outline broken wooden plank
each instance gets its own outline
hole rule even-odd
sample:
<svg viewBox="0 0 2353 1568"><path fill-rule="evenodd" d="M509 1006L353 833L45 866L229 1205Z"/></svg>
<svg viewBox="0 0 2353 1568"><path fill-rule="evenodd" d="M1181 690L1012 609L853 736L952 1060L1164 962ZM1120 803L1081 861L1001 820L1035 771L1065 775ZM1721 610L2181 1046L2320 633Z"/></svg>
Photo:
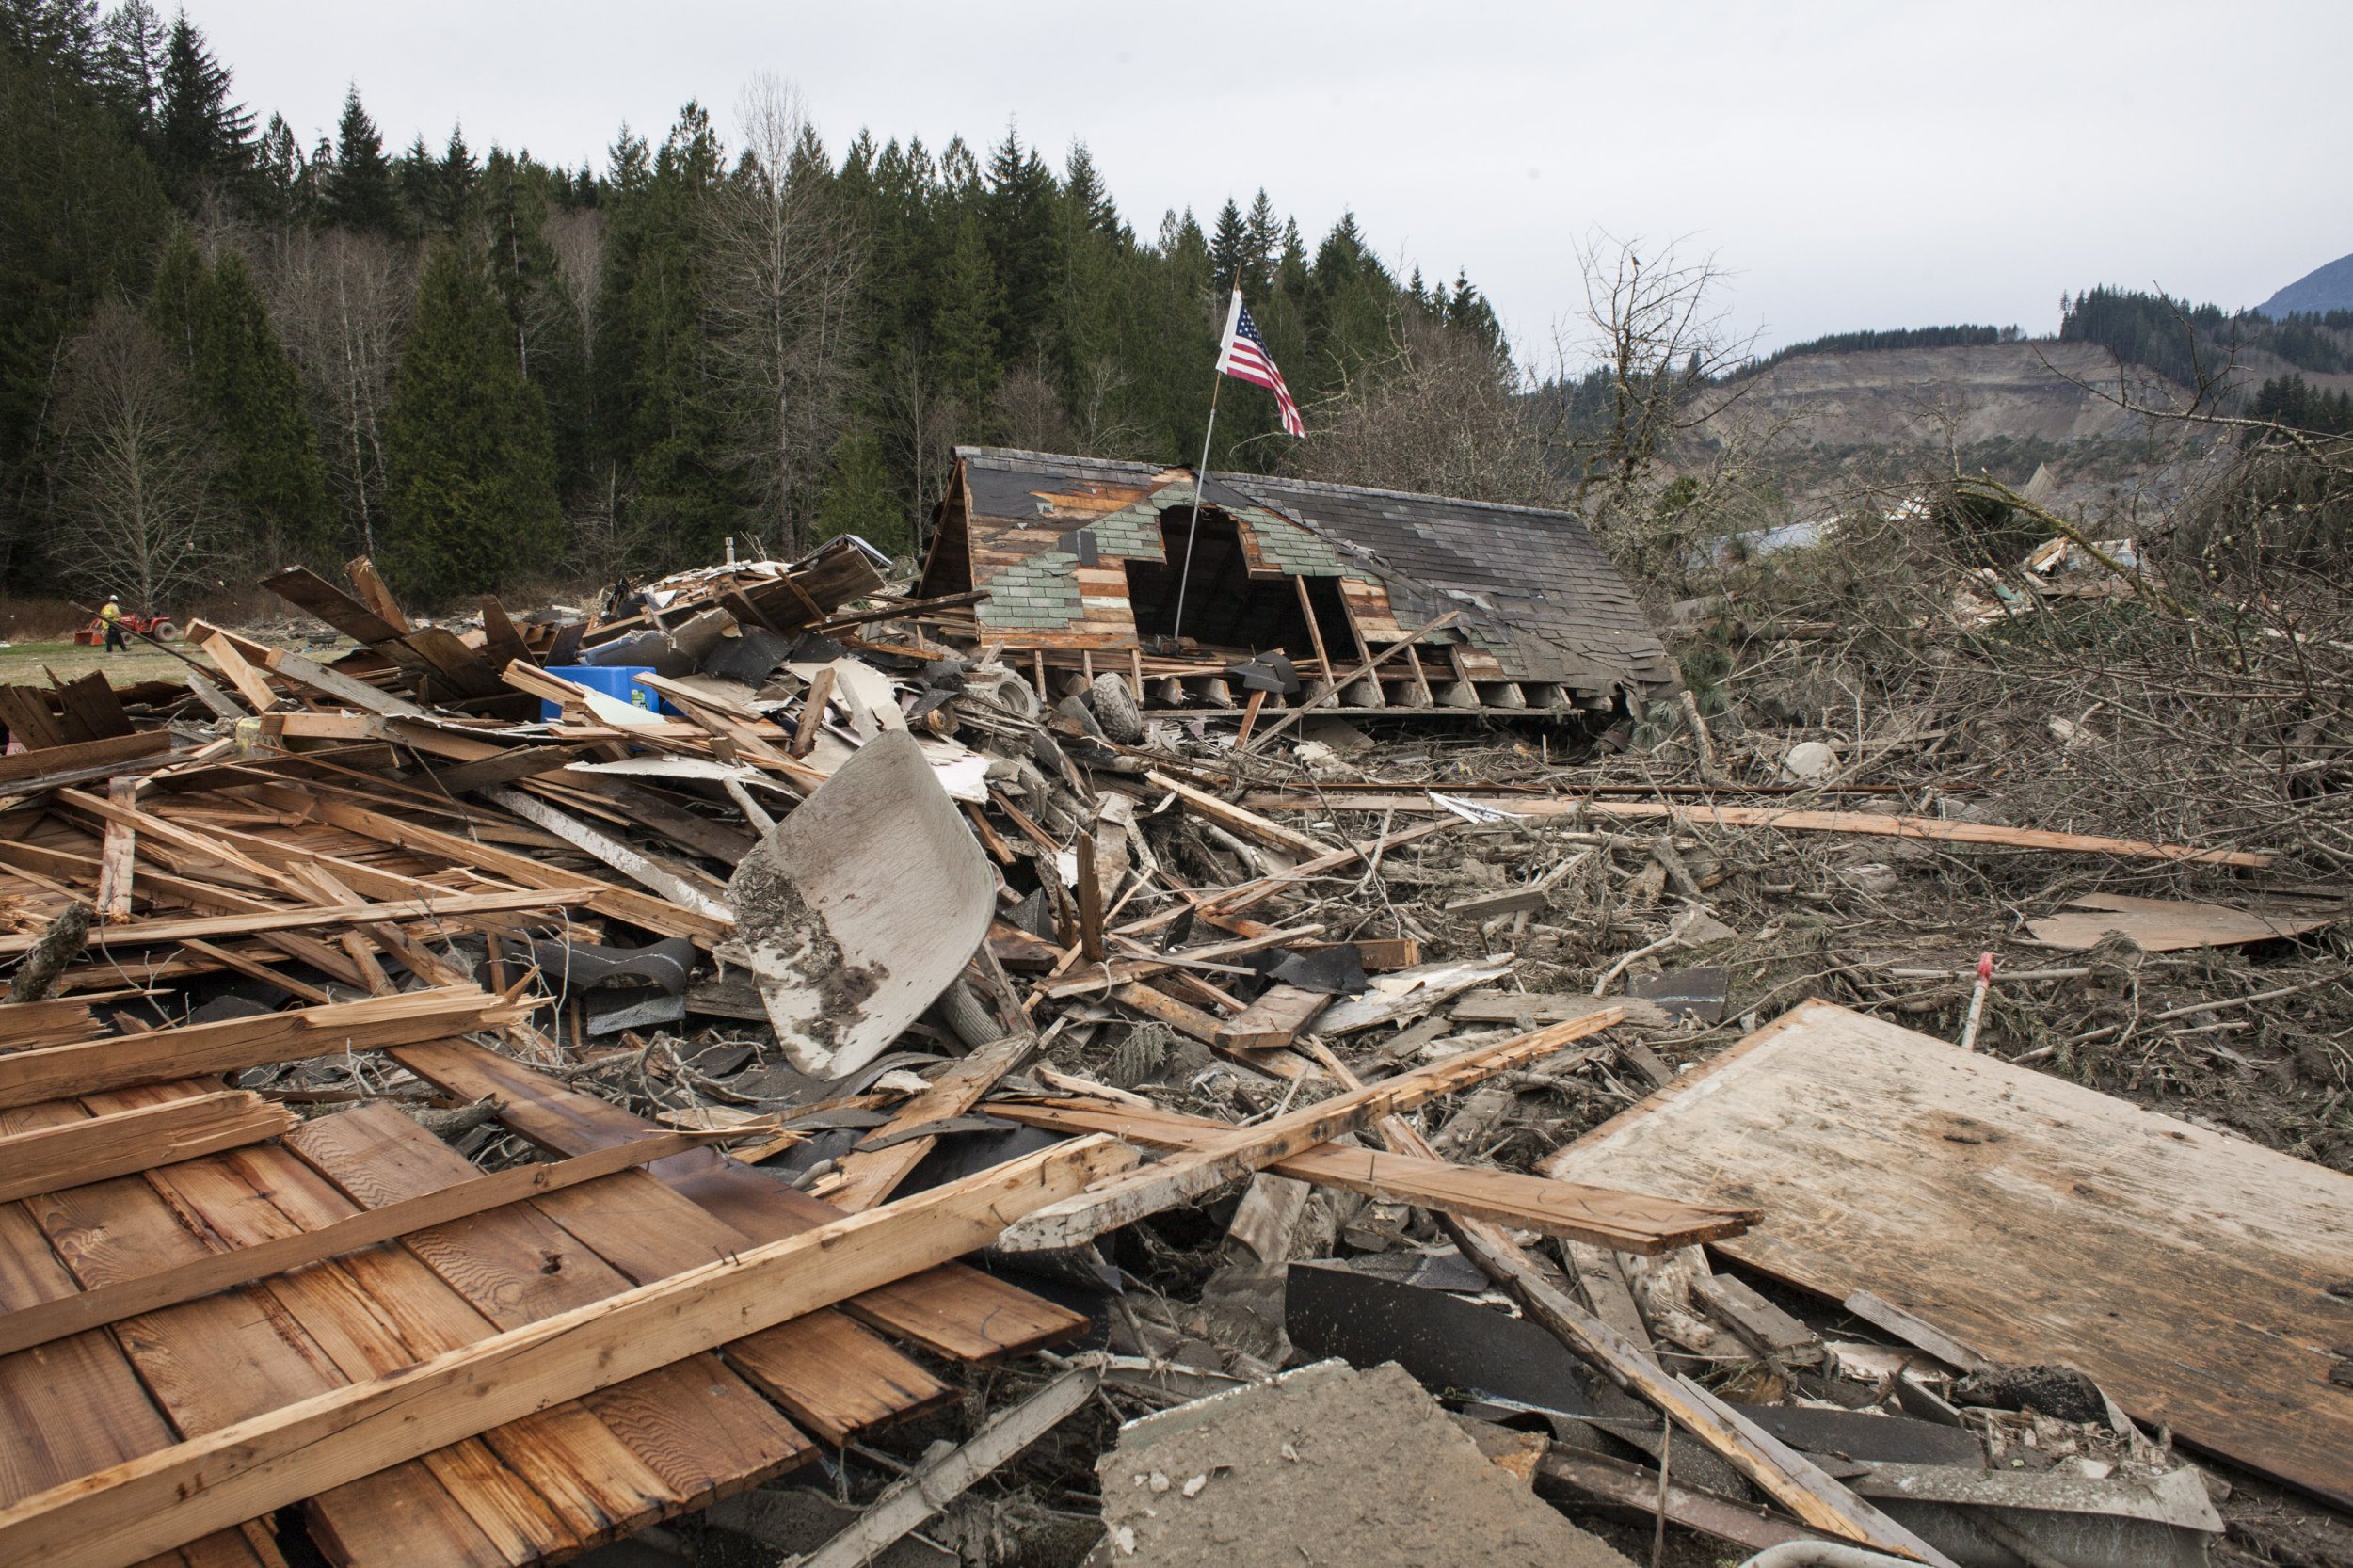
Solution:
<svg viewBox="0 0 2353 1568"><path fill-rule="evenodd" d="M0 786L12 785L49 775L119 763L128 763L170 752L173 739L168 729L155 729L92 741L47 746L0 758Z"/></svg>
<svg viewBox="0 0 2353 1568"><path fill-rule="evenodd" d="M289 907L226 915L137 920L92 933L92 948L159 945L199 938L368 923L459 920L483 914L554 908L587 904L594 896L594 889L575 887L449 895L440 898ZM13 933L0 936L0 956L12 956L29 950L38 934Z"/></svg>
<svg viewBox="0 0 2353 1568"><path fill-rule="evenodd" d="M488 800L574 845L614 870L659 894L665 900L712 920L731 921L733 914L728 905L699 886L660 865L622 840L518 790L503 788L487 792Z"/></svg>
<svg viewBox="0 0 2353 1568"><path fill-rule="evenodd" d="M1315 861L1334 853L1329 845L1285 826L1154 769L1144 776L1148 783L1176 796L1190 810L1245 839L1286 855L1299 856Z"/></svg>
<svg viewBox="0 0 2353 1568"><path fill-rule="evenodd" d="M1040 987L1046 997L1060 999L1100 990L1114 990L1126 984L1193 963L1211 963L1321 934L1323 927L1318 923L1266 932L1258 936L1167 953L1160 957L1116 960L1068 975Z"/></svg>
<svg viewBox="0 0 2353 1568"><path fill-rule="evenodd" d="M323 1227L193 1259L168 1269L0 1315L0 1355L275 1275L409 1234L555 1192L700 1146L705 1140L688 1133L664 1133L556 1161L516 1166L419 1196L365 1210ZM260 1135L272 1136L298 1119L273 1107L284 1124ZM158 1112L196 1101L174 1101L150 1110ZM108 1120L150 1113L133 1111ZM54 1131L69 1131L82 1124L67 1124Z"/></svg>
<svg viewBox="0 0 2353 1568"><path fill-rule="evenodd" d="M1236 743L1238 750L1248 750L1253 744L1261 744L1289 728L1318 707L1337 700L1342 690L1372 673L1400 653L1410 651L1413 644L1452 624L1464 612L1451 610L1408 633L1378 654L1366 659L1339 680L1330 682L1323 693L1290 710L1257 734L1255 743L1246 735Z"/></svg>
<svg viewBox="0 0 2353 1568"><path fill-rule="evenodd" d="M958 1116L970 1110L1006 1074L1016 1069L1036 1047L1034 1035L1014 1035L979 1048L942 1070L924 1091L908 1098L883 1127L873 1130L867 1141L878 1142L904 1134L907 1129ZM855 1150L841 1159L838 1167L841 1179L824 1195L838 1207L855 1213L884 1201L936 1144L936 1137L925 1136L891 1143L886 1147Z"/></svg>
<svg viewBox="0 0 2353 1568"><path fill-rule="evenodd" d="M797 1568L865 1568L890 1546L1094 1399L1101 1380L1099 1366L1084 1365L1066 1371L1017 1404L995 1411L963 1446L921 1461L913 1471L889 1486L853 1523L812 1554L798 1560Z"/></svg>
<svg viewBox="0 0 2353 1568"><path fill-rule="evenodd" d="M0 1108L130 1085L261 1064L439 1039L523 1020L530 1010L472 987L451 987L392 994L365 1000L81 1043L0 1053Z"/></svg>
<svg viewBox="0 0 2353 1568"><path fill-rule="evenodd" d="M932 1191L450 1351L398 1373L330 1391L23 1499L0 1512L0 1559L68 1568L130 1568L144 1558L548 1407L655 1369L960 1256L993 1240L1006 1219L1057 1200L1133 1160L1115 1141L1092 1138L1058 1146Z"/></svg>
<svg viewBox="0 0 2353 1568"><path fill-rule="evenodd" d="M1337 1000L1333 995L1280 983L1271 986L1238 1016L1218 1025L1215 1043L1237 1049L1271 1049L1287 1047Z"/></svg>
<svg viewBox="0 0 2353 1568"><path fill-rule="evenodd" d="M177 1099L152 1106L70 1121L0 1137L0 1203L61 1190L275 1137L297 1123L295 1114L247 1091L226 1091ZM0 1317L0 1347L6 1347L8 1317Z"/></svg>
<svg viewBox="0 0 2353 1568"><path fill-rule="evenodd" d="M2085 854L2266 869L2275 857L2266 852L2204 848L1897 814L1785 809L1770 808L1614 801L1589 797L1514 797L1497 805L1507 816L1543 820L1585 815L1614 819L1664 819L1686 824L1768 827L1786 831L1823 832ZM1352 795L1345 804L1351 810L1431 812L1448 809L1425 793ZM1260 810L1330 812L1337 803L1308 793L1247 793L1243 804Z"/></svg>
<svg viewBox="0 0 2353 1568"><path fill-rule="evenodd" d="M1755 1211L1709 1208L1623 1191L1565 1183L1504 1170L1459 1165L1441 1160L1326 1143L1274 1161L1265 1169L1276 1176L1438 1211L1464 1215L1617 1251L1652 1256L1739 1234L1757 1218ZM1066 1132L1102 1131L1160 1148L1195 1149L1232 1131L1225 1124L1153 1109L1070 1100L990 1102L991 1115Z"/></svg>
<svg viewBox="0 0 2353 1568"><path fill-rule="evenodd" d="M121 924L131 920L136 850L135 819L137 798L137 779L119 776L109 780L107 799L123 812L122 816L108 820L104 832L100 872L94 906L98 918L107 924Z"/></svg>
<svg viewBox="0 0 2353 1568"><path fill-rule="evenodd" d="M810 679L789 746L789 755L795 760L804 760L810 754L823 728L825 708L831 696L836 677L832 666L828 664L819 668Z"/></svg>
<svg viewBox="0 0 2353 1568"><path fill-rule="evenodd" d="M1513 962L1509 954L1497 954L1482 960L1433 964L1377 976L1363 994L1344 999L1324 1013L1320 1021L1321 1032L1336 1036L1418 1016L1467 989L1491 984L1510 974Z"/></svg>
<svg viewBox="0 0 2353 1568"><path fill-rule="evenodd" d="M1500 1071L1551 1055L1569 1044L1622 1021L1624 1012L1613 1005L1581 1019L1520 1035L1332 1098L1253 1127L1240 1128L1094 1191L1040 1210L1009 1228L999 1245L1013 1252L1074 1246L1135 1220L1190 1201L1247 1174L1431 1099L1477 1083Z"/></svg>

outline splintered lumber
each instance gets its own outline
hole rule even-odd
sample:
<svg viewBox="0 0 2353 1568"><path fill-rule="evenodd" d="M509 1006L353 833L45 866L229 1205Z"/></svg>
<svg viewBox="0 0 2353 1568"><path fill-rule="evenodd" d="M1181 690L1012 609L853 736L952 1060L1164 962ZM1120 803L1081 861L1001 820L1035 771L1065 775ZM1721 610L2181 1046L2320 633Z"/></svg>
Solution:
<svg viewBox="0 0 2353 1568"><path fill-rule="evenodd" d="M1188 808L1243 838L1286 855L1320 859L1332 854L1331 846L1158 771L1146 771L1145 781L1177 797Z"/></svg>
<svg viewBox="0 0 2353 1568"><path fill-rule="evenodd" d="M1618 1386L1652 1404L1727 1462L1801 1521L1829 1533L1944 1568L1954 1568L1948 1560L1808 1461L1778 1444L1756 1443L1712 1396L1689 1379L1670 1377L1651 1357L1650 1347L1622 1334L1556 1288L1501 1226L1488 1220L1441 1211L1437 1215L1461 1253L1513 1296L1528 1316L1609 1376ZM1382 1118L1377 1129L1393 1153L1435 1160L1433 1146L1401 1115ZM1319 1056L1344 1084L1355 1081L1347 1067L1326 1050Z"/></svg>
<svg viewBox="0 0 2353 1568"><path fill-rule="evenodd" d="M1870 1291L1942 1332L1942 1354L1981 1354L2006 1364L2067 1362L2092 1377L2132 1416L2239 1464L2346 1506L2353 1503L2353 1397L2330 1381L2352 1318L2338 1292L2353 1275L2353 1176L1824 1001L1805 1003L1550 1158L1546 1173L1592 1181L1630 1180L1696 1201L1760 1202L1767 1218L1720 1249L1744 1266L1838 1302Z"/></svg>
<svg viewBox="0 0 2353 1568"><path fill-rule="evenodd" d="M1271 986L1242 1013L1218 1026L1215 1042L1233 1049L1269 1049L1286 1047L1314 1021L1317 1016L1337 1000L1333 995L1280 983Z"/></svg>
<svg viewBox="0 0 2353 1568"><path fill-rule="evenodd" d="M978 1048L965 1057L950 1064L925 1089L902 1104L889 1121L868 1136L878 1142L920 1127L963 1114L980 1101L997 1081L1025 1060L1037 1044L1033 1035L1013 1035ZM839 1162L841 1180L824 1195L837 1207L855 1212L884 1201L936 1144L936 1136L921 1136L892 1143L887 1147L851 1152Z"/></svg>
<svg viewBox="0 0 2353 1568"><path fill-rule="evenodd" d="M891 1485L848 1527L809 1556L798 1560L798 1568L865 1568L887 1549L1091 1400L1101 1384L1099 1366L1081 1366L1067 1371L1020 1403L993 1413L963 1446L923 1461L911 1472Z"/></svg>
<svg viewBox="0 0 2353 1568"><path fill-rule="evenodd" d="M727 905L689 880L663 867L625 842L517 790L502 788L487 792L489 799L505 809L571 843L616 871L660 894L662 898L712 920L728 920L733 917Z"/></svg>
<svg viewBox="0 0 2353 1568"><path fill-rule="evenodd" d="M0 1512L0 1560L46 1563L51 1568L128 1568L149 1557L552 1406L690 1357L973 1251L994 1240L1005 1221L1069 1195L1134 1158L1112 1139L1067 1143L965 1179L452 1350L392 1375L338 1388L21 1499Z"/></svg>
<svg viewBox="0 0 2353 1568"><path fill-rule="evenodd" d="M0 786L11 786L51 775L135 761L169 752L173 740L168 729L156 729L40 748L0 758Z"/></svg>
<svg viewBox="0 0 2353 1568"><path fill-rule="evenodd" d="M1651 1256L1742 1233L1758 1218L1755 1211L1704 1207L1676 1200L1391 1152L1327 1144L1275 1161L1265 1169L1274 1175L1446 1213L1467 1216L1617 1251ZM1152 1146L1177 1149L1198 1148L1232 1130L1223 1123L1169 1112L1071 1099L1040 1102L991 1102L989 1112L1003 1119L1065 1132L1106 1132Z"/></svg>
<svg viewBox="0 0 2353 1568"><path fill-rule="evenodd" d="M1530 819L1590 816L1613 819L1666 819L1687 825L1749 826L2113 856L2121 857L2267 869L2275 857L2265 852L2216 849L1897 814L1606 800L1589 797L1514 797L1497 802L1497 808L1509 816ZM1349 810L1439 812L1448 809L1425 793L1353 794L1344 802ZM1340 803L1304 793L1252 793L1244 803L1258 809L1329 812Z"/></svg>
<svg viewBox="0 0 2353 1568"><path fill-rule="evenodd" d="M138 1276L0 1315L0 1355L269 1277L400 1237L549 1193L695 1148L703 1141L697 1134L658 1134L559 1161L520 1165L360 1213L313 1230L302 1231L222 1253L210 1254L155 1273ZM114 1121L237 1096L225 1095L178 1101L96 1120ZM298 1119L271 1106L282 1123L259 1136L280 1132ZM139 1169L207 1151L192 1149L130 1168ZM65 1132L92 1123L76 1123L45 1131ZM12 1182L8 1196L24 1196Z"/></svg>
<svg viewBox="0 0 2353 1568"><path fill-rule="evenodd" d="M554 908L592 904L596 892L587 887L571 887L446 895L442 897L285 907L226 915L139 920L93 931L90 945L96 948L172 944L191 939L365 924L393 924L423 920L444 921L483 914ZM26 952L38 938L28 933L0 935L0 957Z"/></svg>
<svg viewBox="0 0 2353 1568"><path fill-rule="evenodd" d="M1119 960L1080 970L1040 987L1046 997L1061 999L1120 986L1148 976L1185 967L1189 963L1214 962L1319 935L1325 929L1320 923L1265 932L1257 936L1166 953L1163 957Z"/></svg>
<svg viewBox="0 0 2353 1568"><path fill-rule="evenodd" d="M594 889L583 902L591 910L665 935L685 935L706 945L729 932L732 923L709 918L631 888L587 881L578 873L546 866L531 856L423 825L328 796L289 790L280 792L300 810L323 822L376 840L536 888L570 889L585 885Z"/></svg>
<svg viewBox="0 0 2353 1568"><path fill-rule="evenodd" d="M1211 1015L1191 1006L1140 981L1117 984L1109 995L1112 1000L1144 1013L1205 1044L1216 1043L1222 1021Z"/></svg>
<svg viewBox="0 0 2353 1568"><path fill-rule="evenodd" d="M1011 1251L1065 1248L1193 1199L1261 1168L1441 1096L1475 1085L1498 1072L1553 1054L1567 1045L1622 1021L1624 1011L1612 1005L1581 1018L1524 1034L1344 1094L1256 1126L1234 1129L1196 1148L1186 1150L1093 1191L1036 1211L1008 1229L999 1245Z"/></svg>
<svg viewBox="0 0 2353 1568"><path fill-rule="evenodd" d="M294 1113L245 1090L198 1096L0 1136L0 1203L69 1188L260 1141L287 1130L299 1120Z"/></svg>
<svg viewBox="0 0 2353 1568"><path fill-rule="evenodd" d="M109 820L104 832L101 871L96 898L96 913L101 920L114 925L131 920L136 847L134 820ZM137 780L119 776L109 781L108 795L109 802L130 813L136 811Z"/></svg>
<svg viewBox="0 0 2353 1568"><path fill-rule="evenodd" d="M522 1022L530 1011L469 985L401 993L251 1017L240 1017L97 1041L48 1047L0 1054L0 1108L136 1084L345 1052L412 1044Z"/></svg>

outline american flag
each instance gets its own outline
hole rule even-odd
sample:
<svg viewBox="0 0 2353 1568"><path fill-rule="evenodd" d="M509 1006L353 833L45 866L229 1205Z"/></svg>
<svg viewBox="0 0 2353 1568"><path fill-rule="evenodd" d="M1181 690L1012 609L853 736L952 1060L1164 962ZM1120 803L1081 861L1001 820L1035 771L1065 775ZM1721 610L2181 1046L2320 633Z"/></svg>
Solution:
<svg viewBox="0 0 2353 1568"><path fill-rule="evenodd" d="M1238 290L1233 294L1228 318L1216 368L1218 372L1272 390L1278 404L1283 428L1292 437L1304 437L1304 423L1281 376Z"/></svg>

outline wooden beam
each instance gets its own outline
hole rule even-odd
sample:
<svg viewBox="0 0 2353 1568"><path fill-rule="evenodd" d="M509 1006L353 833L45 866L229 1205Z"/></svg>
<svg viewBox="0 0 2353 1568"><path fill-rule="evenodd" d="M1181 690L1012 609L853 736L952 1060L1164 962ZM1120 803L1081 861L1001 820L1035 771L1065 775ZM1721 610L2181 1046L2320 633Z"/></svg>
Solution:
<svg viewBox="0 0 2353 1568"><path fill-rule="evenodd" d="M405 634L412 629L403 611L377 571L369 556L362 554L346 563L345 570L360 597L374 613L400 634Z"/></svg>
<svg viewBox="0 0 2353 1568"><path fill-rule="evenodd" d="M992 1241L1009 1218L1028 1213L1133 1161L1131 1153L1108 1138L1069 1143L860 1215L852 1216L456 1349L389 1376L338 1388L23 1498L0 1512L0 1560L44 1563L49 1568L120 1568L502 1425L957 1258Z"/></svg>
<svg viewBox="0 0 2353 1568"><path fill-rule="evenodd" d="M1082 824L1074 844L1077 872L1076 900L1079 917L1079 936L1081 960L1088 964L1099 964L1106 959L1103 893L1097 872L1096 832L1092 824Z"/></svg>
<svg viewBox="0 0 2353 1568"><path fill-rule="evenodd" d="M136 849L134 823L136 815L137 778L118 776L108 781L107 800L125 814L108 821L104 829L94 911L103 922L118 925L131 920Z"/></svg>
<svg viewBox="0 0 2353 1568"><path fill-rule="evenodd" d="M116 763L127 763L166 753L173 747L169 730L156 729L85 742L48 746L0 758L0 785L10 785L54 774Z"/></svg>
<svg viewBox="0 0 2353 1568"><path fill-rule="evenodd" d="M1757 1217L1755 1211L1707 1208L1670 1199L1489 1168L1463 1166L1436 1158L1324 1144L1274 1162L1266 1169L1275 1175L1440 1212L1470 1217L1618 1251L1652 1256L1746 1232ZM1196 1149L1232 1130L1224 1123L1155 1109L1076 1100L990 1103L990 1115L1064 1132L1104 1132L1157 1147Z"/></svg>
<svg viewBox="0 0 2353 1568"><path fill-rule="evenodd" d="M1121 960L1096 966L1092 972L1080 971L1041 986L1044 996L1059 999L1102 989L1113 989L1126 983L1182 967L1189 961L1214 961L1260 950L1321 934L1324 927L1313 924L1267 932L1259 936L1168 953L1161 957Z"/></svg>
<svg viewBox="0 0 2353 1568"><path fill-rule="evenodd" d="M1492 804L1510 816L1531 819L1588 816L1611 819L1669 820L1684 825L1748 826L2114 856L2123 857L2266 869L2275 857L2265 852L2216 849L1897 814L1606 800L1594 797L1495 797ZM1425 793L1351 793L1344 802L1304 793L1257 792L1244 798L1257 809L1323 812L1335 810L1435 812L1445 810Z"/></svg>
<svg viewBox="0 0 2353 1568"><path fill-rule="evenodd" d="M870 1140L885 1139L915 1127L964 1114L1007 1073L1018 1066L1037 1045L1033 1035L1014 1035L982 1047L946 1067L924 1091L905 1099L888 1123L869 1135ZM888 1147L847 1154L839 1164L840 1181L824 1194L827 1202L853 1212L869 1208L888 1199L892 1192L936 1144L936 1137L925 1136L894 1143Z"/></svg>
<svg viewBox="0 0 2353 1568"><path fill-rule="evenodd" d="M1223 1023L1217 1031L1217 1043L1231 1048L1256 1050L1285 1048L1314 1020L1315 1016L1336 1000L1332 995L1279 983L1271 986L1237 1016Z"/></svg>
<svg viewBox="0 0 2353 1568"><path fill-rule="evenodd" d="M521 1165L358 1213L319 1228L192 1259L186 1263L0 1315L0 1355L286 1272L412 1233L559 1191L703 1145L709 1135L664 1132L561 1160ZM146 1114L202 1101L181 1101L125 1114ZM289 1127L299 1118L272 1107ZM205 1100L236 1098L225 1094Z"/></svg>
<svg viewBox="0 0 2353 1568"><path fill-rule="evenodd" d="M184 940L368 922L453 919L485 914L580 905L591 903L593 888L576 888L551 889L534 888L376 903L299 906L227 915L136 920L93 932L90 946L101 949L127 945L162 945ZM0 957L20 955L38 939L40 933L0 934Z"/></svg>
<svg viewBox="0 0 2353 1568"><path fill-rule="evenodd" d="M417 1043L521 1022L530 1010L472 987L452 987L399 993L350 1002L0 1054L0 1107L14 1106L136 1084L331 1054Z"/></svg>
<svg viewBox="0 0 2353 1568"><path fill-rule="evenodd" d="M1149 770L1144 776L1149 784L1177 796L1189 808L1242 837L1284 854L1318 859L1334 853L1329 845L1305 835L1299 833L1157 770Z"/></svg>
<svg viewBox="0 0 2353 1568"><path fill-rule="evenodd" d="M0 1203L58 1191L261 1141L295 1127L298 1117L248 1091L226 1091L62 1123L0 1138ZM0 1316L0 1326L16 1315ZM0 1346L6 1346L5 1331L0 1329Z"/></svg>
<svg viewBox="0 0 2353 1568"><path fill-rule="evenodd" d="M1623 1009L1613 1007L1580 1019L1529 1032L1345 1094L1256 1126L1236 1129L1199 1148L1179 1153L1094 1191L1036 1211L1008 1229L998 1244L1008 1251L1073 1247L1150 1214L1191 1201L1252 1172L1443 1095L1474 1085L1501 1071L1550 1055L1575 1041L1623 1021Z"/></svg>
<svg viewBox="0 0 2353 1568"><path fill-rule="evenodd" d="M790 756L797 760L806 759L813 749L818 736L822 731L825 707L830 699L835 680L835 669L828 664L820 667L809 682L789 747Z"/></svg>
<svg viewBox="0 0 2353 1568"><path fill-rule="evenodd" d="M199 645L248 706L257 713L268 712L278 705L280 696L269 684L265 676L252 665L225 635L217 632L203 638Z"/></svg>
<svg viewBox="0 0 2353 1568"><path fill-rule="evenodd" d="M531 795L508 787L486 792L491 802L577 847L616 871L659 894L664 899L713 920L732 921L732 913L728 906L689 880L663 867L624 841L563 812Z"/></svg>

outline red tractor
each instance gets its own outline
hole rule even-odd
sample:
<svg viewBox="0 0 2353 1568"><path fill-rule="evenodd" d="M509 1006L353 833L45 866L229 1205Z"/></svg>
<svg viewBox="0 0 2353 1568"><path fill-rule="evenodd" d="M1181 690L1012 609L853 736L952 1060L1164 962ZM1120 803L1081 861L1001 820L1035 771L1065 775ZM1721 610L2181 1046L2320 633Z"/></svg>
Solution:
<svg viewBox="0 0 2353 1568"><path fill-rule="evenodd" d="M178 641L182 632L168 614L149 615L123 610L120 616L120 623L127 634L150 636L159 641ZM104 642L105 627L103 617L92 616L88 623L74 632L72 641L79 646L100 646Z"/></svg>

